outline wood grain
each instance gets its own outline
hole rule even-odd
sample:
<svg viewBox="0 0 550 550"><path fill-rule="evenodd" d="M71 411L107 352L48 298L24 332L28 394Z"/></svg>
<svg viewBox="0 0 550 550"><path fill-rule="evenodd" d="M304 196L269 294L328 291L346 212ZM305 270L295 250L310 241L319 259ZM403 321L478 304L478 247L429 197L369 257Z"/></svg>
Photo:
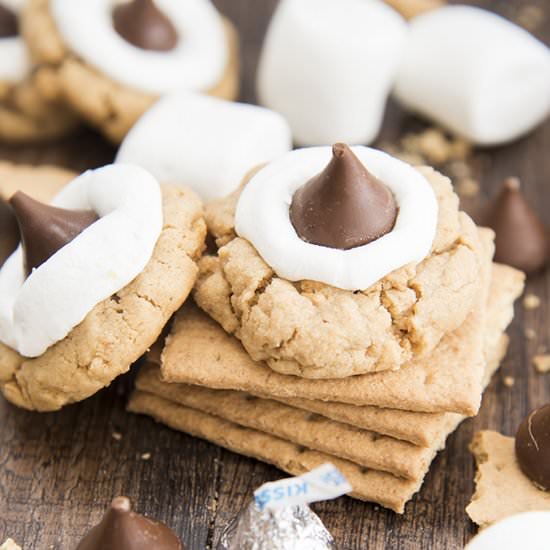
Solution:
<svg viewBox="0 0 550 550"><path fill-rule="evenodd" d="M181 536L189 550L216 548L225 525L249 502L254 489L263 482L281 477L278 470L160 426L147 418L127 414L123 408L133 379L131 373L89 400L56 413L39 415L18 410L0 399L0 542L9 535L24 545L24 550L73 549L85 530L98 521L111 498L124 493L133 499L136 509L169 523ZM550 275L543 274L528 280L528 290L542 299L539 309L526 311L519 305L510 333L512 345L502 368L488 389L479 416L466 422L449 440L447 449L436 459L426 483L402 517L375 506L344 498L314 506L338 542L339 549L460 549L476 530L463 512L473 490L474 465L466 448L475 430L490 427L512 435L520 420L530 409L550 401L550 375L539 375L531 365L531 357L550 344ZM513 145L476 152L473 160L482 183L482 195L471 207L491 194L506 175L521 176L527 197L547 223L550 210L550 121L531 135ZM39 147L0 147L0 158L19 162L58 164L79 170L108 163L116 152L90 130L84 130L76 137ZM218 0L215 4L235 22L242 35L242 100L254 102L254 75L259 49L275 0ZM390 104L380 142L395 140L402 132L423 127L422 123ZM515 19L521 18L527 4L522 0L471 1ZM550 9L544 0L529 3L545 9L545 19L533 32L550 44ZM526 328L534 329L536 337L529 341L523 336ZM504 376L513 376L516 384L510 388L503 383Z"/></svg>

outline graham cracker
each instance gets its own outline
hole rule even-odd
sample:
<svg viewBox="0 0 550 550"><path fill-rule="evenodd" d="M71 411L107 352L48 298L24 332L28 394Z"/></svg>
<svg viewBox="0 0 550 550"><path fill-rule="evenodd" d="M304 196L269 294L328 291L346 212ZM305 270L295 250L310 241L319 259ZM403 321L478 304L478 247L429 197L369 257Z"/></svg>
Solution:
<svg viewBox="0 0 550 550"><path fill-rule="evenodd" d="M214 390L204 387L165 383L160 378L158 367L149 365L142 368L136 381L136 386L139 390L151 393L168 400L249 428L254 429L303 446L343 458L362 466L372 469L389 472L399 477L410 479L416 479L422 476L432 459L434 452L431 447L422 447L400 440L331 420L318 414L295 408L273 400L259 398L243 392L224 390ZM448 432L461 420L448 417ZM443 445L444 440L432 443L438 449Z"/></svg>
<svg viewBox="0 0 550 550"><path fill-rule="evenodd" d="M471 502L467 507L466 511L471 519L477 524L484 527L512 515L527 511L550 510L550 491L543 491L537 488L521 471L517 463L515 452L515 439L493 431L481 431L476 434L470 446L470 450L474 454L477 464L478 470L476 474L476 490Z"/></svg>
<svg viewBox="0 0 550 550"><path fill-rule="evenodd" d="M156 395L175 403L219 417L242 426L254 429L306 447L343 458L362 466L391 473L397 476L414 480L424 476L437 451L443 449L447 436L464 420L463 416L451 413L431 415L427 413L408 413L426 418L433 433L433 438L426 446L420 446L371 431L355 427L349 423L335 421L323 416L323 408L330 404L321 402L317 403L320 415L268 399L264 399L242 392L227 390L214 390L204 387L162 382L158 364L150 363L143 366L136 380L137 390ZM507 346L507 337L503 334L494 349L486 350L488 379L496 371ZM390 414L403 412L387 410ZM429 416L435 416L436 420L431 422Z"/></svg>
<svg viewBox="0 0 550 550"><path fill-rule="evenodd" d="M162 354L162 378L168 382L193 384L217 389L229 389L285 400L291 398L344 403L420 412L451 412L467 415L474 415L479 408L485 362L483 357L484 307L480 304L479 311L474 312L459 331L445 337L430 357L411 363L397 371L368 374L335 380L311 380L277 373L261 362L253 361L236 338L229 335L216 322L189 303L178 313ZM491 283L491 289L495 296L506 296L508 301L518 296L523 288L523 274L509 267L495 266L496 274Z"/></svg>
<svg viewBox="0 0 550 550"><path fill-rule="evenodd" d="M309 449L259 431L244 427L212 415L183 406L155 395L138 390L134 392L129 401L128 410L135 413L146 414L174 429L202 438L233 451L274 465L292 475L300 475L326 462L331 462L341 470L353 487L352 497L380 504L398 513L403 513L405 504L419 490L422 480L407 480L388 473L368 469L331 455Z"/></svg>
<svg viewBox="0 0 550 550"><path fill-rule="evenodd" d="M27 194L40 201L47 203L68 183L78 175L70 170L53 166L36 166L15 164L10 162L0 161L0 198L7 200L17 191L22 191Z"/></svg>
<svg viewBox="0 0 550 550"><path fill-rule="evenodd" d="M183 384L166 383L161 380L158 362L143 366L135 382L138 390L158 396L175 403L294 443L348 460L361 466L389 473L412 480L423 478L437 451L443 448L447 436L457 427L464 417L456 414L433 415L418 413L408 413L420 417L436 416L436 422L429 422L434 434L427 446L419 446L374 432L329 419L323 413L328 403L316 402L320 415L268 399L262 399L243 392L213 389ZM506 301L493 289L489 309L490 313L487 333L485 355L487 359L487 381L496 369L506 348L507 339L500 331L504 329L502 318L509 319L512 300L510 295ZM494 332L500 332L500 340L492 336ZM502 276L513 271L503 270ZM389 414L402 412L388 410Z"/></svg>

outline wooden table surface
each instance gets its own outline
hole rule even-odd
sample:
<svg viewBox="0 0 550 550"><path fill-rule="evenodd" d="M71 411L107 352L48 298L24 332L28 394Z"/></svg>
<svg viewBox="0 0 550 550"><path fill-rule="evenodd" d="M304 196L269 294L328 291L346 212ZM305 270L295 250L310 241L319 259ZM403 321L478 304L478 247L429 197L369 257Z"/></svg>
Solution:
<svg viewBox="0 0 550 550"><path fill-rule="evenodd" d="M223 529L232 518L250 502L253 490L265 481L284 477L279 470L158 425L148 418L125 413L125 403L133 382L131 372L89 400L56 413L35 414L16 409L0 398L0 542L10 535L27 550L72 549L87 529L98 521L112 497L121 494L129 495L138 510L168 523L182 538L188 550L217 547ZM473 491L474 464L466 448L475 430L489 428L512 435L521 419L532 408L550 401L550 375L539 375L531 365L531 357L550 343L550 275L541 275L528 281L528 289L542 299L540 308L528 311L517 305L515 319L509 331L512 340L506 361L486 392L480 415L464 423L449 439L447 448L436 460L421 491L408 506L402 517L373 505L346 498L313 506L336 539L340 549L459 549L476 531L463 512ZM520 175L528 198L547 222L550 205L550 121L545 125L523 140L505 147L476 152L473 158L479 167L483 200L505 176ZM115 151L92 132L86 130L80 135L55 144L30 148L0 147L0 158L33 163L56 163L80 170L110 162ZM243 101L254 101L254 72L262 39L275 0L218 0L216 5L236 23L242 37ZM394 140L406 130L421 127L421 123L391 106L386 117L382 141ZM525 0L475 1L509 17L521 17L526 5ZM534 32L550 44L550 7L546 0L529 3L546 9L545 18ZM525 328L532 328L537 334L531 341L524 337ZM513 388L503 384L505 375L516 379Z"/></svg>

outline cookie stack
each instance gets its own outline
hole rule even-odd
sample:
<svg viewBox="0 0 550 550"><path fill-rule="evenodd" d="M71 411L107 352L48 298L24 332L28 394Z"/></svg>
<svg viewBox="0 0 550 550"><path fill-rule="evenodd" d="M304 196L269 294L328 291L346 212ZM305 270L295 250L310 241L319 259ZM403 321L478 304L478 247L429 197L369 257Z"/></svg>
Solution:
<svg viewBox="0 0 550 550"><path fill-rule="evenodd" d="M459 208L449 180L428 167L416 170L387 155L367 148L336 145L332 149L324 147L293 151L252 174L233 195L206 206L207 225L217 244L217 253L201 258L193 299L178 312L167 340L154 346L138 376L129 410L146 414L174 428L275 465L295 475L328 461L338 466L354 487L351 496L378 503L399 513L419 489L435 455L464 418L477 414L483 390L505 354L508 340L504 333L513 316L513 303L523 289L523 273L493 262L493 232L477 227Z"/></svg>
<svg viewBox="0 0 550 550"><path fill-rule="evenodd" d="M235 27L215 9L209 0L191 0L184 5L176 1L163 2L160 7L152 0L133 0L126 2L99 0L81 3L63 0L0 0L0 139L7 142L22 143L50 140L70 134L82 121L87 123L118 145L136 121L161 97L167 94L197 92L231 100L238 96L238 37Z"/></svg>

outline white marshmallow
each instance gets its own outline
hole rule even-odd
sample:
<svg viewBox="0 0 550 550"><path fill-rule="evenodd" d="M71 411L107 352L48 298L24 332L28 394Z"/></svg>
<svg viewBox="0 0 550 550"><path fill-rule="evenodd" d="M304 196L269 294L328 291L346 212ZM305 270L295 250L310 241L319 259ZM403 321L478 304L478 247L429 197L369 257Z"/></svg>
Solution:
<svg viewBox="0 0 550 550"><path fill-rule="evenodd" d="M389 187L394 194L399 210L394 227L389 233L368 244L347 250L334 249L305 242L297 235L289 216L289 208L296 190L325 168L332 156L332 147L317 147L295 150L271 163L258 172L245 187L238 201L235 218L235 227L238 235L250 241L268 265L281 277L291 281L314 280L346 290L364 290L394 270L412 262L419 263L429 254L435 236L438 213L438 203L432 188L425 178L411 166L380 151L360 146L352 147L353 152L372 174Z"/></svg>
<svg viewBox="0 0 550 550"><path fill-rule="evenodd" d="M523 548L527 550L548 550L550 534L550 512L540 511L533 511L511 516L482 531L467 545L465 550L517 550Z"/></svg>
<svg viewBox="0 0 550 550"><path fill-rule="evenodd" d="M449 6L419 16L412 21L403 61L397 76L394 95L407 108L426 116L475 143L482 145L494 145L511 141L528 132L541 122L550 112L550 50L523 29L490 12L467 6Z"/></svg>
<svg viewBox="0 0 550 550"><path fill-rule="evenodd" d="M54 199L53 205L69 209L93 209L100 218L36 269L26 279L24 269L24 254L21 246L11 255L0 270L0 341L27 357L37 357L53 344L63 339L96 305L128 284L143 270L150 259L162 228L163 218L160 186L152 176L140 167L120 164L88 171L69 183Z"/></svg>
<svg viewBox="0 0 550 550"><path fill-rule="evenodd" d="M0 81L7 82L17 83L25 79L29 73L31 68L31 64L27 48L23 39L19 36L0 38ZM2 0L0 3L18 15L24 4L24 0Z"/></svg>
<svg viewBox="0 0 550 550"><path fill-rule="evenodd" d="M17 14L21 12L24 7L27 0L0 0L0 4L4 6Z"/></svg>
<svg viewBox="0 0 550 550"><path fill-rule="evenodd" d="M403 18L395 11L378 0L282 0L272 20L266 36L260 61L257 85L260 102L284 115L291 125L295 141L302 145L320 145L331 144L339 141L352 144L366 144L374 140L379 132L386 102L402 52L407 28Z"/></svg>
<svg viewBox="0 0 550 550"><path fill-rule="evenodd" d="M18 36L14 37L2 38L0 40L0 81L15 83L21 82L29 74L31 67L30 60L26 46L22 38Z"/></svg>
<svg viewBox="0 0 550 550"><path fill-rule="evenodd" d="M50 9L59 32L70 49L88 63L107 75L115 81L148 93L157 94L171 93L183 90L207 91L221 80L228 60L228 47L221 17L209 0L156 0L159 9L168 16L181 37L176 47L169 51L150 51L138 48L129 43L117 33L113 26L112 19L113 0L50 0Z"/></svg>
<svg viewBox="0 0 550 550"><path fill-rule="evenodd" d="M289 151L292 146L290 129L282 116L267 109L251 105L230 102L198 94L186 93L162 98L141 118L124 139L117 157L117 162L129 162L138 164L147 169L161 182L190 186L207 202L225 196L238 187L246 173L252 168L269 161Z"/></svg>

